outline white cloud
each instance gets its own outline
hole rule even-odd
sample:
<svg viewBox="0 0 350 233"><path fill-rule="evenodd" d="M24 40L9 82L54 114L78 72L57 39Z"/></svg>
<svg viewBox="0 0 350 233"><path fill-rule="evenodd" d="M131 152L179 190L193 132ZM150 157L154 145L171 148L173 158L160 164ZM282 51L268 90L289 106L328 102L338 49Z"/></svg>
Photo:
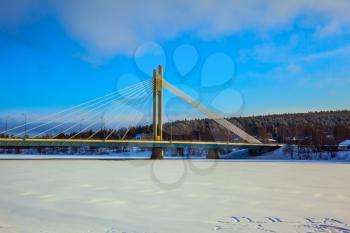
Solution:
<svg viewBox="0 0 350 233"><path fill-rule="evenodd" d="M347 46L338 48L324 51L311 54L302 57L301 61L306 61L308 62L320 59L324 59L338 57L344 57L344 56L348 57L350 54L350 45Z"/></svg>
<svg viewBox="0 0 350 233"><path fill-rule="evenodd" d="M300 73L302 70L301 66L293 63L291 65L290 63L287 67L287 71L290 73Z"/></svg>
<svg viewBox="0 0 350 233"><path fill-rule="evenodd" d="M47 6L44 0L13 0L9 1L1 0L0 3L0 29L8 28L17 26L27 22L31 22L36 19L45 14L44 7Z"/></svg>
<svg viewBox="0 0 350 233"><path fill-rule="evenodd" d="M275 0L268 0L264 1L258 0L192 0L188 1L182 0L175 1L167 0L157 0L141 1L131 0L127 1L109 0L100 1L96 0L73 0L69 1L51 0L51 6L66 29L68 34L85 46L89 53L95 53L101 55L112 55L120 53L127 54L132 54L138 45L146 41L168 39L173 38L183 32L189 32L194 33L203 38L210 38L233 34L244 30L267 31L271 29L285 28L293 24L294 19L300 16L309 16L313 21L319 29L322 35L337 33L344 27L350 25L350 16L347 11L350 7L350 0L287 0L283 1ZM27 4L29 0L14 0L22 4L14 4L10 7L5 8L10 3L0 3L0 8L4 9L0 13L6 12L8 8L11 14L3 14L0 18L0 25L5 23L8 18L15 17L16 21L23 19L23 15L28 15L25 10L32 11L32 4ZM42 1L33 0L37 5Z"/></svg>
<svg viewBox="0 0 350 233"><path fill-rule="evenodd" d="M318 28L316 34L317 37L325 37L329 36L336 35L340 34L342 32L342 28L341 27L338 23L334 22L331 22L327 24Z"/></svg>

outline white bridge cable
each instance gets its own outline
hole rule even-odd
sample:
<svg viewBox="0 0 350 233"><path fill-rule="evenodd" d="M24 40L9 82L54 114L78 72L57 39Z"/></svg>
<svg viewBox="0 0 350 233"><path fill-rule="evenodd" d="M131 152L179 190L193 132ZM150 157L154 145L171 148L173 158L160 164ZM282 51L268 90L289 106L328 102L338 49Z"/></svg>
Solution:
<svg viewBox="0 0 350 233"><path fill-rule="evenodd" d="M0 134L4 134L23 127L26 126L36 123L41 122L45 120L47 120L51 118L70 111L83 106L85 105L93 102L107 97L112 95L119 94L122 92L126 91L130 88L137 87L135 86L141 85L148 82L152 80L153 79L149 79L142 82L127 87L123 89L114 91L102 96L92 99L75 106L73 106L63 110L56 113L54 113L44 117L41 117L36 120L31 121L14 127L1 132L0 133Z"/></svg>
<svg viewBox="0 0 350 233"><path fill-rule="evenodd" d="M103 102L108 101L104 104L99 106L103 106L108 103L112 101L116 98L115 94L118 97L126 92L130 92L141 87L143 87L143 85L148 85L143 83L151 80L147 80L145 81L128 87L121 90L117 93L114 93L114 95L107 97L106 97L101 100L97 102L92 103L84 107L73 111L67 114L52 120L48 122L41 124L26 131L29 132L42 127L50 124L54 122L65 118L74 114L90 108L91 107ZM24 133L22 132L17 134L14 136L18 136ZM96 107L94 108L89 110L88 112L90 112L95 109L96 109ZM36 135L37 136L41 135L41 134L47 132L45 131L41 133ZM64 124L60 124L58 127L62 125Z"/></svg>
<svg viewBox="0 0 350 233"><path fill-rule="evenodd" d="M151 95L148 95L144 96L144 97L139 100L141 101L139 101L134 105L135 107L141 103L141 104L145 102L149 97ZM117 129L116 129L119 124L117 124L112 128L114 128L108 135L105 139L106 140L107 140L112 136L114 132L116 132ZM136 118L135 115L134 118Z"/></svg>
<svg viewBox="0 0 350 233"><path fill-rule="evenodd" d="M79 115L79 118L83 118L82 117L90 113L91 112L96 111L96 110L101 108L102 107L107 107L113 102L117 100L118 100L118 98L114 98L114 99L109 100L106 102L100 105L86 111ZM46 130L35 135L34 137L37 137L44 134L49 132L57 128L66 124L67 123L71 122L71 120L64 120L63 122ZM73 126L68 129L66 130L68 130L75 127L76 125L80 124L80 122L73 125ZM77 116L73 116L74 119L77 119L78 117ZM91 118L91 116L86 119L87 120ZM57 137L60 133L56 135ZM85 120L84 121L85 123Z"/></svg>
<svg viewBox="0 0 350 233"><path fill-rule="evenodd" d="M106 107L113 102L122 98L124 98L123 95L118 95L118 96L111 99L106 102L105 101L101 101L101 102L105 102L100 105L93 107L93 108L86 111L79 115L79 118L85 116L91 112L96 111L96 110L101 108L102 107ZM35 135L34 137L37 137L53 130L69 122L71 122L67 120L64 120L63 122L40 133ZM131 88L129 91L128 95L131 95L135 93L141 89L151 84L145 84L147 85L142 85L135 88ZM68 129L68 130L74 127L79 124L81 123L79 122ZM78 118L77 116L73 116L73 117ZM90 118L89 116L86 120ZM59 135L58 133L57 137ZM71 115L70 113L69 115ZM61 117L60 119L62 119Z"/></svg>
<svg viewBox="0 0 350 233"><path fill-rule="evenodd" d="M136 97L132 102L128 103L127 102L121 105L121 106L118 110L120 111L126 107L127 105L131 105L133 108L137 109L137 108L141 101L141 107L143 103L144 100L145 102L148 98L150 93L150 91L144 97L137 99ZM119 122L116 123L118 124L114 124L113 129L109 135L108 136L113 134L115 131L117 126L119 126ZM87 138L88 140L91 139L102 130L97 130L97 131L92 134L92 135ZM111 112L107 114L110 114L114 111ZM106 140L106 138L102 138L105 140ZM138 100L140 101L135 101Z"/></svg>
<svg viewBox="0 0 350 233"><path fill-rule="evenodd" d="M147 89L142 89L140 93L136 96L131 99L124 99L120 101L120 103L119 108L116 108L111 111L110 114L113 112L117 112L116 111L121 109L121 107L127 105L128 103L132 103L133 98L135 100L142 100L142 98L140 99L138 98L140 97L146 93L147 93ZM91 127L99 123L99 119L95 121L79 131L79 132L75 134L71 137L68 139L72 139L74 138ZM123 100L126 100L124 103Z"/></svg>
<svg viewBox="0 0 350 233"><path fill-rule="evenodd" d="M114 105L121 102L124 98L134 98L134 96L137 96L140 92L140 90L143 90L147 88L152 84L150 83L146 85L138 88L127 94L129 95L125 96L121 96L121 98L114 99L98 107L97 109L101 107L101 106L105 106L107 104L111 104L111 102L116 102L112 104ZM89 120L90 119L94 118L98 115L103 111L106 109L101 109L96 113L92 115L80 122L78 122L72 125L72 126L57 134L52 138L54 138L58 136L63 133L65 133L70 130L74 128L80 124ZM84 116L93 110L96 110L96 108L94 109L92 109L81 116ZM64 122L59 125L53 128L56 128L66 123L67 122ZM52 129L52 128L50 129L51 131ZM108 107L107 105L106 107Z"/></svg>
<svg viewBox="0 0 350 233"><path fill-rule="evenodd" d="M144 102L145 101L149 98L149 95L145 95L145 96L139 99L137 100L139 101L134 101L134 103L132 103L132 104L135 109L140 105L140 108ZM117 130L117 126L121 125L119 121L118 123L114 125L113 130L107 135L108 136L104 138L104 140L108 140L113 134ZM134 121L135 115L134 118L131 120ZM125 105L124 106L125 108Z"/></svg>
<svg viewBox="0 0 350 233"><path fill-rule="evenodd" d="M122 140L124 140L129 132L131 128L131 124L133 123L129 123L129 124L126 131L121 139ZM141 101L140 109L143 105L145 101L146 103L146 101L150 96L151 95L147 96L146 95L146 99L145 97L142 103ZM135 122L137 117L137 115L135 114L131 122ZM135 127L137 126L136 124Z"/></svg>
<svg viewBox="0 0 350 233"><path fill-rule="evenodd" d="M244 140L250 143L260 144L261 142L241 129L230 122L223 117L218 114L213 112L208 109L203 105L188 95L177 88L171 84L163 80L163 84L165 88L188 104L192 106L204 114L209 118L215 121L219 124L225 128L229 130Z"/></svg>

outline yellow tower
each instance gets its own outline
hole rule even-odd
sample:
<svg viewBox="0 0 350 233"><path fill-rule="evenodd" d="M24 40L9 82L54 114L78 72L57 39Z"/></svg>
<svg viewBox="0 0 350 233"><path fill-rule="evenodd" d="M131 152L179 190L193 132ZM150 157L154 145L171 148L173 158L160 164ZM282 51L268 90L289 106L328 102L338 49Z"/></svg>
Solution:
<svg viewBox="0 0 350 233"><path fill-rule="evenodd" d="M163 131L162 112L162 108L163 88L164 84L163 79L163 69L162 65L159 65L158 70L156 69L153 70L153 77L154 81L153 92L153 131L154 141L162 141L163 139ZM164 148L154 147L152 150L152 154L151 158L154 159L163 159L164 157Z"/></svg>

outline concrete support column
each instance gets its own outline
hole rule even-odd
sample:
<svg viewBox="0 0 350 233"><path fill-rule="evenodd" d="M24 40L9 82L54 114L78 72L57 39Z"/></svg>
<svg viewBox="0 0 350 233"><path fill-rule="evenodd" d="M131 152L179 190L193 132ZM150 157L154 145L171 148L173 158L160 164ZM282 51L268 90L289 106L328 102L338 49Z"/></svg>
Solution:
<svg viewBox="0 0 350 233"><path fill-rule="evenodd" d="M177 151L176 155L179 156L184 157L184 148L176 148L176 153Z"/></svg>
<svg viewBox="0 0 350 233"><path fill-rule="evenodd" d="M152 150L151 160L152 159L164 159L164 148L157 147L153 147Z"/></svg>
<svg viewBox="0 0 350 233"><path fill-rule="evenodd" d="M221 158L219 156L219 150L215 148L216 149L208 149L207 159L217 159Z"/></svg>

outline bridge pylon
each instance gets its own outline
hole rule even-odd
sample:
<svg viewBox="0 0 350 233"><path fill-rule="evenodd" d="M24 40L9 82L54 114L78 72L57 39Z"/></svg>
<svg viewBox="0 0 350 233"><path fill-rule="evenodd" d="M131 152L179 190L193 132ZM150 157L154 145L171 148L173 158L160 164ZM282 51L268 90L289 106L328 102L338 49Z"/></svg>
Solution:
<svg viewBox="0 0 350 233"><path fill-rule="evenodd" d="M163 89L164 85L163 78L163 69L162 65L159 65L158 68L153 70L153 77L154 81L153 90L153 136L154 141L162 141L163 139L163 119L162 115L163 113L162 109L163 95ZM151 159L163 159L164 157L164 148L157 147L153 147L152 152Z"/></svg>

